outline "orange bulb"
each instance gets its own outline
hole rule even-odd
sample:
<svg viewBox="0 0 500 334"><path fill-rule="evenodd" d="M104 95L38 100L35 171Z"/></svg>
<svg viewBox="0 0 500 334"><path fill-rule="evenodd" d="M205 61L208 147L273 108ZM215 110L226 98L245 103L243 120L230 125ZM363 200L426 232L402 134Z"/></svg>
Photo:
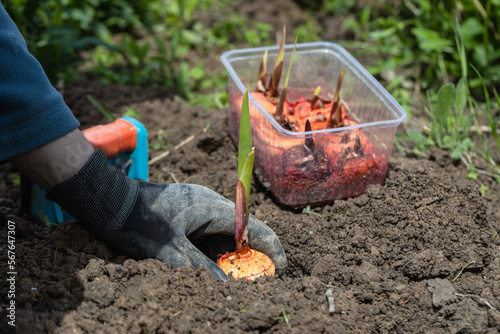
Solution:
<svg viewBox="0 0 500 334"><path fill-rule="evenodd" d="M275 274L275 267L272 261L268 256L261 252L248 248L247 250L239 252L227 253L218 259L217 263L230 278L237 279L245 278L248 281L252 281L258 277L265 276L271 276Z"/></svg>

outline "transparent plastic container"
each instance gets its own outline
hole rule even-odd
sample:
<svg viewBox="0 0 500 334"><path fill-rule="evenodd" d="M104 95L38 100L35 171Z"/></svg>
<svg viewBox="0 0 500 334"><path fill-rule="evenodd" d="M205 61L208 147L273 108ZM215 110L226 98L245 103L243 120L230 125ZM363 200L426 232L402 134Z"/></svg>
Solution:
<svg viewBox="0 0 500 334"><path fill-rule="evenodd" d="M383 184L387 169L397 127L407 116L406 112L382 86L341 46L327 42L310 43L297 44L288 86L287 100L292 102L304 97L308 99L312 97L317 86L321 86L320 96L333 98L340 72L345 68L345 74L340 92L341 104L346 116L353 121L350 125L339 128L297 132L284 129L267 110L251 95L256 87L260 64L265 50L268 50L267 72L271 74L278 51L278 46L227 51L220 58L228 73L229 116L228 121L229 131L234 143L238 141L239 123L243 94L248 88L253 141L255 148L255 171L260 180L282 204L297 208L328 203L336 199L355 197L364 193L369 184ZM286 45L283 72L287 70L294 45ZM307 140L314 142L314 155L303 148Z"/></svg>

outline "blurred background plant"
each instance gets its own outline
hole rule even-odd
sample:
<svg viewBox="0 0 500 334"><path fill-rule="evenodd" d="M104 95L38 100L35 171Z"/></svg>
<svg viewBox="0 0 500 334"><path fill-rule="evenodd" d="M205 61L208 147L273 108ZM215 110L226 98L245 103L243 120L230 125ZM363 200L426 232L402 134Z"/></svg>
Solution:
<svg viewBox="0 0 500 334"><path fill-rule="evenodd" d="M334 19L342 22L335 42L342 45L358 58L412 116L413 112L423 119L419 128L409 127L398 138L397 146L405 153L424 155L433 146L448 150L453 160L467 162L473 178L477 169L474 163L475 158L482 158L490 170L486 172L498 178L500 148L493 149L485 143L500 143L497 137L500 76L500 0L405 0L401 1L387 0L358 1L350 0L294 0L307 14L307 20L295 26L293 33L302 42L321 40L326 29ZM234 10L242 1L220 0L77 0L3 0L3 4L25 36L30 50L41 63L53 83L61 85L83 76L109 83L143 86L161 86L175 88L180 96L192 104L200 104L209 109L225 108L228 102L226 91L227 75L218 62L219 53L232 48L262 46L276 44L272 24L246 19ZM411 147L404 146L404 141L413 143Z"/></svg>
<svg viewBox="0 0 500 334"><path fill-rule="evenodd" d="M130 33L135 29L142 26L139 16L146 11L146 6L140 1L106 0L86 0L82 1L70 0L6 0L2 3L26 39L29 50L41 63L51 81L56 84L59 80L70 81L76 77L75 66L82 62L80 51L91 49L99 45L113 50L117 50L113 45L108 43L100 36L104 34L110 34L125 31Z"/></svg>
<svg viewBox="0 0 500 334"><path fill-rule="evenodd" d="M259 22L251 23L231 12L230 0L155 0L149 1L99 0L7 0L2 3L26 39L31 53L40 61L53 84L70 82L79 76L79 72L106 83L147 86L162 86L176 88L182 97L194 103L202 103L211 108L221 108L228 103L225 94L226 75L222 72L214 74L208 72L201 62L188 64L187 55L194 51L201 57L207 56L213 48L228 49L234 42L251 46L268 45L274 42L269 36L271 25ZM209 27L193 18L195 12L217 12L217 20Z"/></svg>
<svg viewBox="0 0 500 334"><path fill-rule="evenodd" d="M224 81L225 76L204 82L209 76L202 63L188 64L186 56L192 51L205 58L214 48L221 50L237 45L250 47L274 44L275 36L271 36L272 25L256 21L250 22L234 12L234 0L152 0L147 2L134 0L4 0L3 4L25 36L30 50L40 61L54 84L57 80L71 81L77 76L76 69L83 68L88 74L104 82L137 85L159 85L178 88L184 97L190 99L189 93ZM359 57L371 57L367 65L370 72L387 83L386 87L407 109L411 109L413 100L424 90L431 89L437 91L442 84L458 81L461 76L460 60L455 48L456 20L463 39L467 58L482 74L488 88L500 81L500 0L446 0L442 1L420 0L388 1L376 0L368 2L332 0L294 0L311 13L308 20L293 31L301 43L321 39L321 29L314 16L318 14L344 17L342 25L346 38L339 42ZM470 88L481 97L481 81L473 72L468 81ZM212 16L212 20L199 20L199 12Z"/></svg>
<svg viewBox="0 0 500 334"><path fill-rule="evenodd" d="M349 33L348 40L339 43L350 49L356 57L369 57L373 60L367 67L371 73L386 82L385 86L400 103L410 112L422 92L429 89L437 91L441 85L451 82L457 82L462 74L459 55L455 47L456 20L463 39L467 59L482 73L490 92L492 87L500 82L500 0L450 0L436 1L426 0L382 1L378 0L367 2L328 0L318 1L296 0L317 8L321 11L346 16L342 26ZM477 94L479 99L484 99L481 88L481 81L474 73L469 78L468 83L472 91Z"/></svg>

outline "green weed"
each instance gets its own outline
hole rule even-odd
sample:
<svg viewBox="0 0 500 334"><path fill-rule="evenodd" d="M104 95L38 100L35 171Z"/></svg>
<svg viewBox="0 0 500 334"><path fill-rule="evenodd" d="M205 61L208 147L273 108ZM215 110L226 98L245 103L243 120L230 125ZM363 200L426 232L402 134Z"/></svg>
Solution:
<svg viewBox="0 0 500 334"><path fill-rule="evenodd" d="M138 118L140 115L138 111L132 108L127 108L124 114L122 115L124 116L136 118Z"/></svg>
<svg viewBox="0 0 500 334"><path fill-rule="evenodd" d="M475 180L481 174L493 177L496 181L500 181L500 167L499 162L495 160L490 144L493 140L500 154L500 142L496 122L494 118L494 111L500 107L500 100L496 98L496 109L493 101L490 100L489 93L485 86L484 95L486 99L486 104L479 103L468 91L466 78L461 78L456 86L451 83L446 84L439 90L435 100L428 94L430 105L427 113L430 124L423 129L423 133L410 129L405 135L397 135L396 146L404 151L406 150L398 141L402 139L413 142L412 152L423 157L429 148L435 146L450 151L450 157L456 161L462 161L468 168L468 178ZM478 158L488 167L489 171L481 170L474 165L473 161L479 161ZM478 117L486 119L489 126L489 131L485 131L483 127L479 125ZM494 94L499 95L493 88ZM474 137L470 132L474 130Z"/></svg>
<svg viewBox="0 0 500 334"><path fill-rule="evenodd" d="M490 90L480 72L473 64L468 62L465 41L468 36L463 36L461 27L456 19L454 29L455 33L456 53L462 75L457 84L447 83L442 86L435 97L431 90L427 90L427 99L430 107L426 110L430 125L424 128L423 134L417 131L409 131L404 135L398 135L397 139L405 139L414 142L413 152L418 155L425 155L428 148L435 146L445 150L449 150L451 158L456 161L461 160L468 168L468 178L475 180L481 174L493 177L496 181L500 181L500 170L499 163L494 159L488 143L494 141L500 153L500 140L494 115L494 110L500 109L500 98L495 88L491 88L495 99L490 99ZM473 96L470 91L469 68L470 66L473 70L482 87L480 98L484 98L485 103L478 102L477 96ZM477 168L472 161L478 161L478 156L487 165L490 171L485 171ZM485 119L489 126L489 131L484 131L478 122L479 117ZM475 140L473 142L471 131L474 131ZM396 147L402 147L396 139Z"/></svg>
<svg viewBox="0 0 500 334"><path fill-rule="evenodd" d="M171 143L167 141L167 138L168 132L161 129L160 129L155 137L151 140L148 147L156 151L161 151L167 149L167 148L172 146L172 144Z"/></svg>
<svg viewBox="0 0 500 334"><path fill-rule="evenodd" d="M479 190L480 192L482 197L489 197L491 193L490 188L487 186L481 183L480 188L479 186Z"/></svg>
<svg viewBox="0 0 500 334"><path fill-rule="evenodd" d="M43 211L40 211L39 214L39 216L42 222L47 226L48 230L48 232L46 233L50 234L50 231L51 233L53 227L58 227L59 225L51 222Z"/></svg>
<svg viewBox="0 0 500 334"><path fill-rule="evenodd" d="M430 133L430 137L439 148L451 151L450 155L452 159L457 160L467 152L474 145L470 138L469 131L472 120L471 116L464 114L468 94L466 84L466 82L462 77L456 86L451 83L446 84L438 91L436 103L431 106L430 119L431 117Z"/></svg>
<svg viewBox="0 0 500 334"><path fill-rule="evenodd" d="M305 214L312 214L316 215L320 217L322 217L322 215L318 213L313 211L310 206L306 206L303 210L302 213Z"/></svg>
<svg viewBox="0 0 500 334"><path fill-rule="evenodd" d="M288 327L289 323L289 318L286 313L285 310L284 306L282 309L282 316L277 317L273 318L274 321L283 319Z"/></svg>
<svg viewBox="0 0 500 334"><path fill-rule="evenodd" d="M484 104L480 104L477 100L471 97L470 100L470 110L474 116L475 124L475 128L479 138L479 151L480 155L492 172L491 176L498 182L500 182L500 164L493 156L492 151L489 145L490 141L493 141L496 145L497 153L500 153L500 140L497 128L498 124L494 116L494 111L497 112L500 108L500 97L495 88L493 88L494 100L490 99L490 94L485 82L477 69L473 67L482 83L484 96L486 101ZM481 130L476 117L480 116L488 121L489 131L487 132ZM496 103L496 109L494 106Z"/></svg>

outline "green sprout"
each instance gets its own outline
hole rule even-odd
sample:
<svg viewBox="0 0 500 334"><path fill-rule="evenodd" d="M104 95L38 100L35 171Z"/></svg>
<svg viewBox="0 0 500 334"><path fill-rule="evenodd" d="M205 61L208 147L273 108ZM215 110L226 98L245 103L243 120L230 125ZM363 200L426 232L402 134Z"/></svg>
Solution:
<svg viewBox="0 0 500 334"><path fill-rule="evenodd" d="M50 234L52 227L56 227L59 226L58 224L54 223L51 222L43 211L40 211L39 214L39 216L43 223L47 226L48 230L49 235Z"/></svg>
<svg viewBox="0 0 500 334"><path fill-rule="evenodd" d="M278 320L283 319L288 327L289 323L289 319L285 311L285 309L283 306L282 311L282 316L273 318L273 320Z"/></svg>
<svg viewBox="0 0 500 334"><path fill-rule="evenodd" d="M240 123L239 141L238 146L238 177L236 187L236 203L235 213L236 217L235 232L235 238L237 247L237 251L243 249L243 246L248 245L248 212L252 174L254 161L254 150L252 142L251 125L249 112L248 93L248 89L244 95L241 112Z"/></svg>
<svg viewBox="0 0 500 334"><path fill-rule="evenodd" d="M264 92L266 91L266 82L267 74L266 70L267 66L268 50L265 50L265 52L261 62L259 70L259 74L257 86L257 90Z"/></svg>
<svg viewBox="0 0 500 334"><path fill-rule="evenodd" d="M274 117L281 123L285 122L284 121L283 112L284 103L286 98L289 79L292 65L295 53L297 41L297 39L296 38L290 61L285 78L277 107Z"/></svg>
<svg viewBox="0 0 500 334"><path fill-rule="evenodd" d="M123 115L124 116L136 118L138 118L140 115L138 111L132 108L127 108L127 109Z"/></svg>
<svg viewBox="0 0 500 334"><path fill-rule="evenodd" d="M316 212L312 211L311 206L307 206L303 209L302 213L305 214L312 214L316 215L320 217L322 217L322 215Z"/></svg>
<svg viewBox="0 0 500 334"><path fill-rule="evenodd" d="M278 54L276 60L275 65L271 79L269 90L270 90L271 96L274 96L278 94L278 87L281 76L282 69L283 65L284 53L284 48L286 32L286 25L284 25L279 48Z"/></svg>
<svg viewBox="0 0 500 334"><path fill-rule="evenodd" d="M320 89L321 91L321 86L318 86L315 90L313 97L310 102L311 106L311 110L313 110L316 103L319 99Z"/></svg>

